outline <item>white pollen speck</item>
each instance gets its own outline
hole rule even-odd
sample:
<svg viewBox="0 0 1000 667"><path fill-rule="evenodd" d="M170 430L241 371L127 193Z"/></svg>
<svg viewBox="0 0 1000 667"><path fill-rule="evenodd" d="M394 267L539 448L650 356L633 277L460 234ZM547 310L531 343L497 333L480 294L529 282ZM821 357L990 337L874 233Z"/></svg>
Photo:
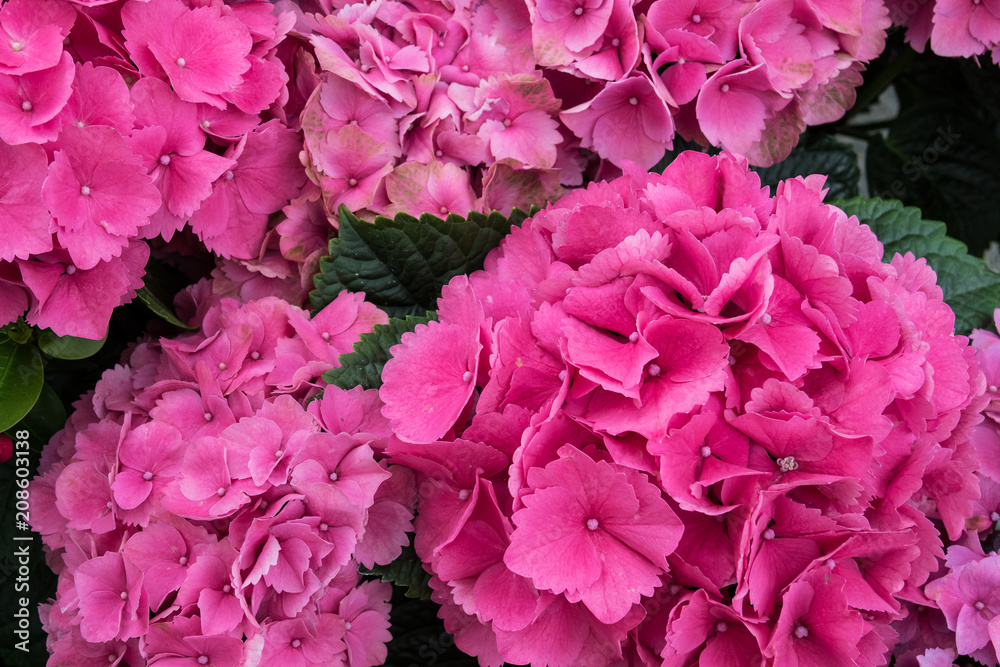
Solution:
<svg viewBox="0 0 1000 667"><path fill-rule="evenodd" d="M589 518L586 523L587 528L592 531L597 529L599 525L599 521L595 518Z"/></svg>
<svg viewBox="0 0 1000 667"><path fill-rule="evenodd" d="M91 194L91 190L89 186L83 185L85 186L81 186L80 190L80 194L83 196L87 196Z"/></svg>
<svg viewBox="0 0 1000 667"><path fill-rule="evenodd" d="M27 100L26 100L22 102L21 106L22 110L26 112L32 110L33 106L31 102Z"/></svg>
<svg viewBox="0 0 1000 667"><path fill-rule="evenodd" d="M806 637L810 634L807 628L799 624L795 629L794 633L796 637L801 639Z"/></svg>
<svg viewBox="0 0 1000 667"><path fill-rule="evenodd" d="M185 59L183 57L179 57L176 61L177 66L181 67L185 67L186 63Z"/></svg>
<svg viewBox="0 0 1000 667"><path fill-rule="evenodd" d="M472 375L473 375L471 371L465 371L463 374L462 378L463 382L469 383L472 379Z"/></svg>
<svg viewBox="0 0 1000 667"><path fill-rule="evenodd" d="M724 93L728 92L730 88L728 84L722 84L720 87L720 91Z"/></svg>
<svg viewBox="0 0 1000 667"><path fill-rule="evenodd" d="M470 490L466 489L461 489L458 495L460 500L467 500L471 494Z"/></svg>

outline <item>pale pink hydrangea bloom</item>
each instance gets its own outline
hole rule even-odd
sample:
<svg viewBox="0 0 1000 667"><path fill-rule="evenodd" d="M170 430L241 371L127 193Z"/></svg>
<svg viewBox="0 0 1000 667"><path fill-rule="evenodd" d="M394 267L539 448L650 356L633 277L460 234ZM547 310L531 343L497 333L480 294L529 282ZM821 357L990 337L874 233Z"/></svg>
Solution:
<svg viewBox="0 0 1000 667"><path fill-rule="evenodd" d="M306 410L302 404L326 385L319 377L371 327L387 320L383 313L346 291L315 317L275 297L244 303L212 294L212 286L202 282L185 295L196 303L191 323L201 330L173 339L141 342L79 402L68 426L47 446L42 474L31 482L33 526L42 534L49 561L60 576L59 590L44 616L53 665L87 656L111 662L241 666L275 658L295 664L341 664L354 667L372 667L386 658L390 585L360 580L356 558L371 566L393 562L408 541L416 495L413 473L383 458L389 423L378 414L376 392L345 392L333 387ZM286 383L281 349L290 345L300 352L306 371L292 387Z"/></svg>

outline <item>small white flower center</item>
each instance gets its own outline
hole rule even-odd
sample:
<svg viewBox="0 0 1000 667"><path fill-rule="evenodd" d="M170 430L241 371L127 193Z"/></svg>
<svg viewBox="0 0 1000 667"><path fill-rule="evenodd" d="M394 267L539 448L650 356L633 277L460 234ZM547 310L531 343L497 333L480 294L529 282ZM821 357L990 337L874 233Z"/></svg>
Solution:
<svg viewBox="0 0 1000 667"><path fill-rule="evenodd" d="M321 336L321 337L324 341L329 342L330 338L330 334L327 332L323 332Z"/></svg>
<svg viewBox="0 0 1000 667"><path fill-rule="evenodd" d="M769 313L764 313L761 317L760 319L761 323L765 324L766 325L771 323L772 319L772 318Z"/></svg>
<svg viewBox="0 0 1000 667"><path fill-rule="evenodd" d="M720 91L724 93L728 92L730 88L729 84L722 84L720 87Z"/></svg>
<svg viewBox="0 0 1000 667"><path fill-rule="evenodd" d="M473 375L471 371L465 371L463 374L462 378L463 382L467 383L471 381Z"/></svg>
<svg viewBox="0 0 1000 667"><path fill-rule="evenodd" d="M587 528L592 531L597 529L599 525L599 521L595 518L589 518L586 523Z"/></svg>
<svg viewBox="0 0 1000 667"><path fill-rule="evenodd" d="M210 121L206 119L207 120L202 120L200 123L201 128L206 130L210 127L211 123Z"/></svg>
<svg viewBox="0 0 1000 667"><path fill-rule="evenodd" d="M203 416L206 422L211 422L213 419L213 415L209 412L205 412Z"/></svg>
<svg viewBox="0 0 1000 667"><path fill-rule="evenodd" d="M458 495L460 500L465 501L463 500L467 500L470 497L471 493L469 489L461 489Z"/></svg>
<svg viewBox="0 0 1000 667"><path fill-rule="evenodd" d="M328 477L330 481L337 481L339 477L338 473L335 471L330 473L329 473Z"/></svg>
<svg viewBox="0 0 1000 667"><path fill-rule="evenodd" d="M126 592L124 591L122 591L120 595L120 598L123 600L127 600L128 598L128 596Z"/></svg>
<svg viewBox="0 0 1000 667"><path fill-rule="evenodd" d="M635 96L631 96L628 101L632 105L638 105L639 101L637 97Z"/></svg>
<svg viewBox="0 0 1000 667"><path fill-rule="evenodd" d="M151 471L145 471L142 476L143 480L148 481L152 479L154 475Z"/></svg>
<svg viewBox="0 0 1000 667"><path fill-rule="evenodd" d="M801 625L799 625L795 628L794 633L797 638L802 639L808 637L809 633L808 629Z"/></svg>
<svg viewBox="0 0 1000 667"><path fill-rule="evenodd" d="M275 452L275 457L276 459L280 459L283 456L284 452L280 449Z"/></svg>
<svg viewBox="0 0 1000 667"><path fill-rule="evenodd" d="M224 362L220 362L218 365L219 370L221 371L225 371L228 369L228 365Z"/></svg>
<svg viewBox="0 0 1000 667"><path fill-rule="evenodd" d="M990 385L987 390L991 393L997 393L998 389L998 385Z"/></svg>
<svg viewBox="0 0 1000 667"><path fill-rule="evenodd" d="M996 522L1000 521L1000 514L996 511L995 511L991 513L990 517L991 521Z"/></svg>
<svg viewBox="0 0 1000 667"><path fill-rule="evenodd" d="M557 375L558 379L560 382L564 381L567 375L567 371L566 370L562 370Z"/></svg>
<svg viewBox="0 0 1000 667"><path fill-rule="evenodd" d="M11 50L15 52L20 52L23 48L23 44L19 42L11 42L10 45Z"/></svg>
<svg viewBox="0 0 1000 667"><path fill-rule="evenodd" d="M297 648L301 646L301 642L300 640L296 638L291 641L291 645L293 648Z"/></svg>
<svg viewBox="0 0 1000 667"><path fill-rule="evenodd" d="M27 100L26 100L22 102L21 106L22 110L26 112L32 110L33 106L31 102Z"/></svg>
<svg viewBox="0 0 1000 667"><path fill-rule="evenodd" d="M345 630L351 630L352 626L350 622L346 622L345 625Z"/></svg>
<svg viewBox="0 0 1000 667"><path fill-rule="evenodd" d="M76 127L81 128L81 129L85 127L85 123L81 120L79 120L75 123Z"/></svg>
<svg viewBox="0 0 1000 667"><path fill-rule="evenodd" d="M259 359L261 355L258 351L255 351L251 353L251 359L255 360Z"/></svg>
<svg viewBox="0 0 1000 667"><path fill-rule="evenodd" d="M222 591L223 593L227 594L231 593L233 589L232 588L229 584L227 584L223 586Z"/></svg>
<svg viewBox="0 0 1000 667"><path fill-rule="evenodd" d="M639 334L636 332L632 332L629 336L629 342L632 343L636 343L639 338Z"/></svg>
<svg viewBox="0 0 1000 667"><path fill-rule="evenodd" d="M206 665L209 661L209 659L207 655L201 655L197 658L197 662L201 665Z"/></svg>
<svg viewBox="0 0 1000 667"><path fill-rule="evenodd" d="M357 179L352 177L352 178L348 179L348 182L349 186L353 187L357 186L358 182L358 180Z"/></svg>
<svg viewBox="0 0 1000 667"><path fill-rule="evenodd" d="M620 46L620 39L616 38L614 38L611 43L612 47L616 48Z"/></svg>
<svg viewBox="0 0 1000 667"><path fill-rule="evenodd" d="M700 455L705 458L706 458L711 455L712 452L710 447L706 445L705 445L700 448Z"/></svg>
<svg viewBox="0 0 1000 667"><path fill-rule="evenodd" d="M188 563L188 559L187 556L181 556L178 561L180 565L184 566Z"/></svg>
<svg viewBox="0 0 1000 667"><path fill-rule="evenodd" d="M228 170L225 172L225 176L226 180L232 180L234 177L232 170Z"/></svg>
<svg viewBox="0 0 1000 667"><path fill-rule="evenodd" d="M77 270L78 269L74 266L76 265L69 264L71 265L67 265L65 270L66 274L70 275L74 274Z"/></svg>
<svg viewBox="0 0 1000 667"><path fill-rule="evenodd" d="M977 601L973 604L976 609L981 611L985 608L985 604L981 601Z"/></svg>
<svg viewBox="0 0 1000 667"><path fill-rule="evenodd" d="M329 526L328 524L324 522L319 525L319 531L324 532L328 530Z"/></svg>
<svg viewBox="0 0 1000 667"><path fill-rule="evenodd" d="M437 149L436 151L435 149L435 156L437 157L441 157L443 156L443 152L441 149Z"/></svg>
<svg viewBox="0 0 1000 667"><path fill-rule="evenodd" d="M583 7L578 7L574 10L574 14L577 16L581 16L584 12L584 11Z"/></svg>
<svg viewBox="0 0 1000 667"><path fill-rule="evenodd" d="M219 487L217 490L217 495L221 497L225 495L226 491L225 487Z"/></svg>
<svg viewBox="0 0 1000 667"><path fill-rule="evenodd" d="M462 65L461 70L464 72L468 72L469 70L469 65L465 64L467 65Z"/></svg>
<svg viewBox="0 0 1000 667"><path fill-rule="evenodd" d="M763 532L762 537L767 540L775 539L775 533L773 529L769 528Z"/></svg>
<svg viewBox="0 0 1000 667"><path fill-rule="evenodd" d="M160 156L159 160L160 164L165 166L170 164L171 160L170 156L165 154Z"/></svg>
<svg viewBox="0 0 1000 667"><path fill-rule="evenodd" d="M85 185L80 187L80 194L83 196L89 196L91 193L91 187Z"/></svg>
<svg viewBox="0 0 1000 667"><path fill-rule="evenodd" d="M696 14L692 15L691 20L693 23L698 24L700 23L702 19L700 15L699 14Z"/></svg>
<svg viewBox="0 0 1000 667"><path fill-rule="evenodd" d="M186 63L185 59L183 57L179 57L176 61L177 66L181 67L185 67Z"/></svg>
<svg viewBox="0 0 1000 667"><path fill-rule="evenodd" d="M788 456L777 460L777 463L783 471L792 471L797 470L799 466L797 462L793 456L790 455Z"/></svg>
<svg viewBox="0 0 1000 667"><path fill-rule="evenodd" d="M716 625L716 631L722 633L720 632L725 632L728 630L728 626L726 622L724 621L719 621Z"/></svg>
<svg viewBox="0 0 1000 667"><path fill-rule="evenodd" d="M661 367L654 363L650 364L647 370L650 376L655 377L659 375L662 371Z"/></svg>

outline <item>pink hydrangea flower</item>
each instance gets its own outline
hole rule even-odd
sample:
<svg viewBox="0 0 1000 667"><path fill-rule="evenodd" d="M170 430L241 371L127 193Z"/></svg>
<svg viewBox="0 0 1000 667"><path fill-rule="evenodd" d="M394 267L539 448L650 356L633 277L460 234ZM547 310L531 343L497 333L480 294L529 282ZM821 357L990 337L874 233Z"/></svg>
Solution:
<svg viewBox="0 0 1000 667"><path fill-rule="evenodd" d="M533 217L505 238L481 272L452 280L439 299L439 320L404 336L384 370L379 396L394 435L385 451L395 463L413 469L420 492L414 540L448 627L463 650L490 662L613 665L630 659L651 664L885 664L911 600L940 606L967 650L990 662L989 578L970 579L983 557L927 585L944 555L942 536L958 541L966 530L991 530L995 492L979 499L975 449L1000 450L999 440L974 429L986 386L965 339L950 332L953 319L925 265L908 256L885 263L871 231L822 201L822 181L813 177L785 181L772 199L742 157L722 155L683 154L658 176L626 164L626 176L575 193ZM996 339L977 332L976 342L990 355ZM908 640L915 653L931 647Z"/></svg>

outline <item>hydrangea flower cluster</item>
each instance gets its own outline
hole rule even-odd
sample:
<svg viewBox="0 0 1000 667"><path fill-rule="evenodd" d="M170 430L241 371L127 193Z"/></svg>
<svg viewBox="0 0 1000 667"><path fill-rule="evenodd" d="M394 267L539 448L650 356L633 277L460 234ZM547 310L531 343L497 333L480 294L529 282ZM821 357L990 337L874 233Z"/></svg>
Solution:
<svg viewBox="0 0 1000 667"><path fill-rule="evenodd" d="M289 98L285 65L278 59L278 48L295 19L291 13L276 14L272 3L262 0L229 4L219 0L131 0L127 1L11 0L0 7L0 224L0 325L25 315L28 322L58 334L102 339L113 309L136 295L150 251L145 239L170 239L187 225L204 246L221 257L252 261L261 254L269 217L298 195L306 177L298 159L302 139L285 124L282 108Z"/></svg>
<svg viewBox="0 0 1000 667"><path fill-rule="evenodd" d="M980 663L994 667L998 664L998 651L1000 644L1000 596L1000 556L997 552L1000 527L1000 386L1000 338L995 333L976 329L971 336L977 360L986 378L988 404L983 411L987 418L973 429L972 441L979 464L977 471L981 496L973 501L971 514L966 522L966 531L947 548L947 555L939 577L925 586L926 595L936 604L937 610L925 613L938 628L937 632L923 633L926 645L949 654L948 666L956 655L971 656ZM995 320L1000 321L1000 308L995 313Z"/></svg>
<svg viewBox="0 0 1000 667"><path fill-rule="evenodd" d="M929 43L932 51L938 55L957 57L972 57L985 54L989 50L993 64L1000 64L1000 17L1000 2L994 0L885 0L893 24L907 27L906 42L922 53Z"/></svg>
<svg viewBox="0 0 1000 667"><path fill-rule="evenodd" d="M898 255L884 264L882 247L870 229L824 201L823 176L785 180L771 197L742 157L688 152L657 176L627 165L624 177L576 191L515 229L487 259L485 270L451 280L439 302L439 319L404 335L384 370L380 397L394 434L385 453L416 471L419 496L414 542L458 646L487 665L733 664L878 665L918 644L899 622L916 605L935 606L921 590L944 556L941 534L959 540L980 496L972 434L985 402L985 382L965 337L954 336L954 317L924 260Z"/></svg>
<svg viewBox="0 0 1000 667"><path fill-rule="evenodd" d="M377 393L327 387L323 397L302 408L303 399L316 393L319 374L338 365L337 358L386 315L347 291L313 317L275 297L244 304L211 294L212 287L203 281L194 292L199 333L135 345L125 363L105 372L95 389L81 399L67 426L45 448L39 476L31 484L31 520L46 545L48 562L60 576L56 599L41 611L53 665L72 664L194 664L224 667L261 664L375 666L385 660L391 585L374 581L361 582L357 565L389 564L407 543L415 497L412 471L379 460L391 429L379 414Z"/></svg>
<svg viewBox="0 0 1000 667"><path fill-rule="evenodd" d="M536 201L557 192L558 185L581 185L586 161L580 148L596 154L613 173L629 159L649 169L661 159L676 135L746 154L757 164L769 164L787 155L807 125L836 121L853 102L863 64L880 53L889 21L881 0L795 3L790 0L661 0L637 3L632 0L507 0L479 2L306 3L300 30L309 33L322 74L302 116L311 178L320 186L328 214L342 204L354 211L460 213L475 209L509 209L517 191L529 188Z"/></svg>

